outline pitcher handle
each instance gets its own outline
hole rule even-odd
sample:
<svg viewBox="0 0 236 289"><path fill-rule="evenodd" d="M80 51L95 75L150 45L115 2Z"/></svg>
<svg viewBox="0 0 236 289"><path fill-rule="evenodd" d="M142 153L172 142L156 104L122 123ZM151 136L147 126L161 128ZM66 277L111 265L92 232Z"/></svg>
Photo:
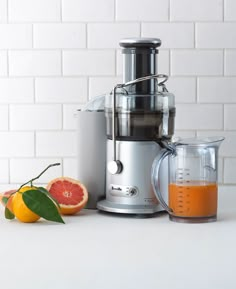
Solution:
<svg viewBox="0 0 236 289"><path fill-rule="evenodd" d="M166 148L161 149L159 153L154 160L152 166L151 177L151 181L155 196L162 206L169 214L173 215L173 210L168 206L164 200L160 191L160 184L159 177L160 167L162 163L162 162L167 156L171 155L175 155L175 151L174 146L170 145L172 146L167 145Z"/></svg>

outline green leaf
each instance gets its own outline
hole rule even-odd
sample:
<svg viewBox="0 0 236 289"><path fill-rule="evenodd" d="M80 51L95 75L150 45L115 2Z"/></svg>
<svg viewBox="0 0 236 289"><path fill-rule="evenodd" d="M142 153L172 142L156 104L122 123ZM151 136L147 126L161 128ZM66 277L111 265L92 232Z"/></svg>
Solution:
<svg viewBox="0 0 236 289"><path fill-rule="evenodd" d="M7 198L7 196L3 196L2 199L2 203L3 201L4 205L6 205L9 199L9 195Z"/></svg>
<svg viewBox="0 0 236 289"><path fill-rule="evenodd" d="M6 219L10 219L10 220L15 218L15 216L6 206L5 208L5 217Z"/></svg>
<svg viewBox="0 0 236 289"><path fill-rule="evenodd" d="M36 189L38 190L31 190L25 191L22 195L23 200L27 207L36 214L45 219L51 221L62 223L64 223L63 219L62 219L60 214L58 211L57 207L53 201L51 200L49 196L48 196L40 190Z"/></svg>
<svg viewBox="0 0 236 289"><path fill-rule="evenodd" d="M53 200L56 204L58 207L59 209L60 207L60 205L56 199L52 197L49 191L43 187L37 187L37 190L41 191L43 193Z"/></svg>
<svg viewBox="0 0 236 289"><path fill-rule="evenodd" d="M43 193L47 195L50 195L49 191L43 187L36 187L38 191L39 190Z"/></svg>

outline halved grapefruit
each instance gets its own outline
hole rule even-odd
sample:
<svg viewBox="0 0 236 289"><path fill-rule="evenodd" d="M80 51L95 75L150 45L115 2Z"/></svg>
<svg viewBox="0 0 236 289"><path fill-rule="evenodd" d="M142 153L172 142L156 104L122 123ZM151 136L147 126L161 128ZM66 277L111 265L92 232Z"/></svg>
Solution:
<svg viewBox="0 0 236 289"><path fill-rule="evenodd" d="M7 200L8 198L7 203L7 208L12 212L13 212L12 203L12 199L13 201L14 194L17 190L15 189L11 189L13 190L9 190L1 194L0 195L0 200L3 206L6 206L6 202L4 200L3 202L3 198L4 196Z"/></svg>
<svg viewBox="0 0 236 289"><path fill-rule="evenodd" d="M86 204L88 200L88 194L87 190L83 184L76 180L68 177L61 177L59 178L53 179L53 180L49 182L46 188L54 199L59 203L60 207L60 213L64 215L72 215L80 211Z"/></svg>

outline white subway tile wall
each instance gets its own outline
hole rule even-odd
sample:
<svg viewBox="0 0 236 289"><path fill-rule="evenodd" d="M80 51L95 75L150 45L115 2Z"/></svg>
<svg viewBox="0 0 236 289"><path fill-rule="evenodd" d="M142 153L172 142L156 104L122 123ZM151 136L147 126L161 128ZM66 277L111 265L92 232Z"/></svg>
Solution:
<svg viewBox="0 0 236 289"><path fill-rule="evenodd" d="M59 0L8 0L8 12L9 22L59 22L61 19L61 1Z"/></svg>
<svg viewBox="0 0 236 289"><path fill-rule="evenodd" d="M7 20L7 0L0 0L0 23L2 22L6 22Z"/></svg>
<svg viewBox="0 0 236 289"><path fill-rule="evenodd" d="M1 183L9 184L8 183L10 182L9 177L9 161L6 159L0 159L0 169L1 179Z"/></svg>
<svg viewBox="0 0 236 289"><path fill-rule="evenodd" d="M232 103L236 103L235 95L236 87L236 82L234 77L199 77L198 80L198 102L201 103Z"/></svg>
<svg viewBox="0 0 236 289"><path fill-rule="evenodd" d="M62 129L62 109L61 104L53 104L49 105L41 104L15 104L10 106L10 130L16 131L19 130L23 131L26 130L58 130Z"/></svg>
<svg viewBox="0 0 236 289"><path fill-rule="evenodd" d="M7 122L9 122L9 118L8 107L7 105L0 105L0 130L8 130L9 123Z"/></svg>
<svg viewBox="0 0 236 289"><path fill-rule="evenodd" d="M197 24L196 25L196 43L197 48L234 48L236 45L236 23L199 23Z"/></svg>
<svg viewBox="0 0 236 289"><path fill-rule="evenodd" d="M63 107L63 129L66 130L76 130L77 126L77 111L81 109L82 105L74 104L64 104Z"/></svg>
<svg viewBox="0 0 236 289"><path fill-rule="evenodd" d="M224 106L224 129L227 130L236 130L236 104L228 104Z"/></svg>
<svg viewBox="0 0 236 289"><path fill-rule="evenodd" d="M224 20L227 21L236 21L236 12L235 14L236 8L236 1L234 0L223 0L225 1L224 14Z"/></svg>
<svg viewBox="0 0 236 289"><path fill-rule="evenodd" d="M176 75L183 75L187 76L192 75L198 76L205 75L223 75L223 51L217 50L173 50L171 53L171 74Z"/></svg>
<svg viewBox="0 0 236 289"><path fill-rule="evenodd" d="M119 41L120 39L130 37L132 34L134 38L140 36L140 25L137 23L103 23L97 24L99 23L95 24L88 24L88 48L95 49L99 48L100 49L105 48L103 49L112 48L119 48Z"/></svg>
<svg viewBox="0 0 236 289"><path fill-rule="evenodd" d="M86 24L71 24L67 23L65 24L35 24L33 32L34 37L33 38L33 48L45 49L50 48L48 49L69 48L86 48Z"/></svg>
<svg viewBox="0 0 236 289"><path fill-rule="evenodd" d="M145 37L151 37L154 35L158 35L158 36L162 41L162 47L165 48L194 48L194 24L192 23L143 23L142 26L142 36Z"/></svg>
<svg viewBox="0 0 236 289"><path fill-rule="evenodd" d="M118 21L168 21L169 15L169 0L116 0L116 10L115 19Z"/></svg>
<svg viewBox="0 0 236 289"><path fill-rule="evenodd" d="M202 21L206 22L217 21L222 21L223 19L223 0L170 0L170 20L173 21L181 21L179 22L186 21L192 22L195 21Z"/></svg>
<svg viewBox="0 0 236 289"><path fill-rule="evenodd" d="M77 179L78 178L77 171L77 167L78 163L76 159L77 158L64 158L63 161L63 175L66 176Z"/></svg>
<svg viewBox="0 0 236 289"><path fill-rule="evenodd" d="M230 184L235 184L235 172L236 162L236 158L232 159L234 158L225 158L224 163L225 168L224 175L224 182Z"/></svg>
<svg viewBox="0 0 236 289"><path fill-rule="evenodd" d="M1 38L0 45L0 49L23 49L32 48L32 25L30 24L1 24L0 27L0 40Z"/></svg>
<svg viewBox="0 0 236 289"><path fill-rule="evenodd" d="M34 79L32 78L16 78L12 77L10 78L0 78L0 103L4 103L8 104L13 103L33 103L34 101Z"/></svg>
<svg viewBox="0 0 236 289"><path fill-rule="evenodd" d="M178 109L176 117L176 127L183 130L186 129L190 130L193 129L198 130L198 129L202 130L219 129L223 129L223 110L222 105L218 104L179 104L177 107Z"/></svg>
<svg viewBox="0 0 236 289"><path fill-rule="evenodd" d="M167 87L176 97L176 130L175 135L185 137L223 135L225 139L220 150L219 181L223 187L236 188L236 61L236 0L71 0L0 0L0 156L0 189L11 188L37 174L51 162L60 162L62 166L51 169L39 182L46 182L51 178L61 175L76 177L77 164L76 159L76 113L89 99L110 91L116 83L122 82L122 57L119 40L125 37L156 37L162 40L157 62L158 72L168 74L170 78Z"/></svg>
<svg viewBox="0 0 236 289"><path fill-rule="evenodd" d="M23 50L25 51L19 50L13 50L8 53L9 76L42 76L61 75L61 51L43 50Z"/></svg>
<svg viewBox="0 0 236 289"><path fill-rule="evenodd" d="M122 76L117 76L119 77L90 77L89 80L89 98L92 98L96 96L103 95L103 94L110 93L115 85L118 83L122 83Z"/></svg>
<svg viewBox="0 0 236 289"><path fill-rule="evenodd" d="M63 157L61 156L70 157L75 157L76 155L76 132L74 131L54 131L52 132L44 131L42 132L37 132L36 135L36 157Z"/></svg>
<svg viewBox="0 0 236 289"><path fill-rule="evenodd" d="M75 50L63 51L63 75L69 75L67 76L74 75L86 76L101 75L114 75L115 71L115 52L111 50Z"/></svg>
<svg viewBox="0 0 236 289"><path fill-rule="evenodd" d="M87 101L87 82L88 82L87 78L83 77L42 77L35 79L35 101L41 103L79 103L77 102L83 103Z"/></svg>
<svg viewBox="0 0 236 289"><path fill-rule="evenodd" d="M8 131L4 132L2 129L0 132L0 140L1 138L0 147L0 157L4 158L6 157L10 158L21 157L34 157L35 155L35 139L34 132L22 132ZM6 116L5 119L5 123L7 119L7 117Z"/></svg>
<svg viewBox="0 0 236 289"><path fill-rule="evenodd" d="M13 183L21 183L22 181L23 180L27 180L33 178L39 174L39 172L43 171L48 165L49 164L61 162L61 158L30 158L26 159L19 158L15 159L11 159L10 162L11 171L10 180ZM56 166L51 170L47 170L39 179L34 182L38 183L42 183L42 182L46 183L55 178L61 175L62 175L62 167L60 166Z"/></svg>
<svg viewBox="0 0 236 289"><path fill-rule="evenodd" d="M7 51L1 51L0 49L0 77L3 76L7 76L8 74L8 58Z"/></svg>
<svg viewBox="0 0 236 289"><path fill-rule="evenodd" d="M62 21L71 22L97 22L101 21L102 22L113 21L115 14L114 16L115 1L113 0L86 0L86 2L83 0L62 0Z"/></svg>
<svg viewBox="0 0 236 289"><path fill-rule="evenodd" d="M168 81L168 87L169 91L174 93L175 97L175 101L178 103L195 103L196 101L196 79L193 77L173 77L171 76Z"/></svg>
<svg viewBox="0 0 236 289"><path fill-rule="evenodd" d="M233 50L225 50L225 75L234 76L236 76L236 51L235 49Z"/></svg>

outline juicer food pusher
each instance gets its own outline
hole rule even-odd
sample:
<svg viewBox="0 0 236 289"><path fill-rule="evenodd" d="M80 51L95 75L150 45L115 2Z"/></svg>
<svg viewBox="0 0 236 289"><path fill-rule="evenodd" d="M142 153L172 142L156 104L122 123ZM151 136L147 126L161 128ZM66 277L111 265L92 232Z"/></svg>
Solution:
<svg viewBox="0 0 236 289"><path fill-rule="evenodd" d="M124 58L124 75L123 84L116 85L112 94L106 97L105 108L106 121L107 149L106 186L106 196L105 200L99 201L97 205L98 209L103 211L128 214L151 214L164 210L159 204L154 194L151 183L151 169L153 161L161 148L163 140L170 140L174 132L174 119L175 115L174 96L166 90L164 83L168 77L165 75L157 74L156 70L156 55L158 52L157 48L161 43L160 39L150 38L131 38L120 41ZM167 162L164 162L160 173L161 186L163 195L167 195L168 171ZM157 78L165 78L158 85Z"/></svg>

